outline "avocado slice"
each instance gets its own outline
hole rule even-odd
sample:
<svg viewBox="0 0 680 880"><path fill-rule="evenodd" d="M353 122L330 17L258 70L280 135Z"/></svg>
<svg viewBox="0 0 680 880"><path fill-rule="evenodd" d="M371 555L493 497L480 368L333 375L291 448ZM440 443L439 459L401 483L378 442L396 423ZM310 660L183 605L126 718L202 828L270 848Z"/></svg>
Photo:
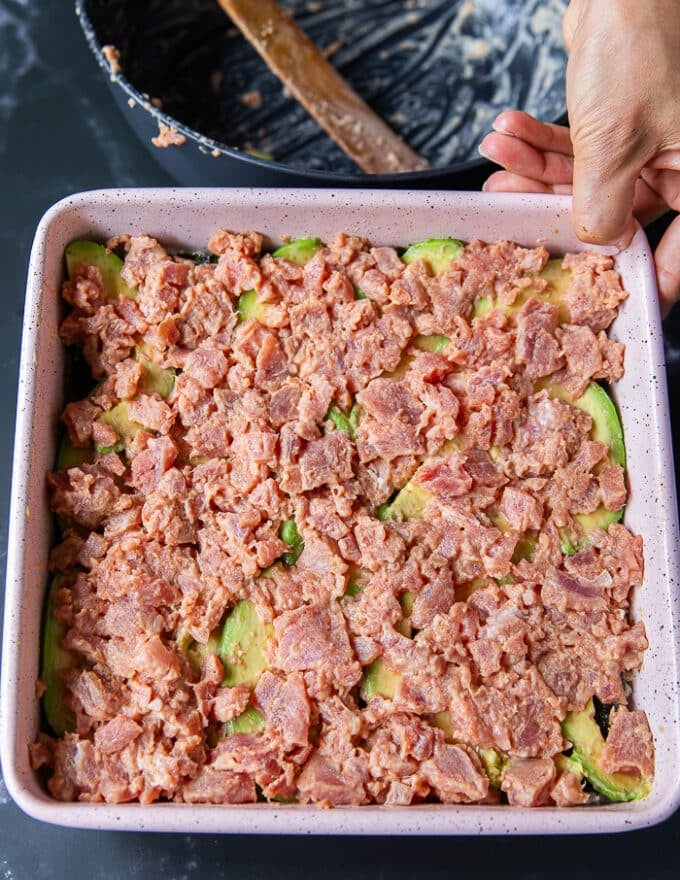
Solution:
<svg viewBox="0 0 680 880"><path fill-rule="evenodd" d="M622 425L615 405L606 390L597 382L592 382L580 397L570 401L573 405L586 412L593 420L593 425L590 436L592 440L605 443L608 447L610 462L625 468L626 464L626 457Z"/></svg>
<svg viewBox="0 0 680 880"><path fill-rule="evenodd" d="M285 543L289 545L291 549L283 553L276 561L266 568L261 571L261 576L265 578L272 578L277 570L281 569L282 565L289 566L295 565L304 548L304 541L297 528L295 521L291 519L283 522L280 527L278 534L280 539Z"/></svg>
<svg viewBox="0 0 680 880"><path fill-rule="evenodd" d="M300 238L292 241L280 247L273 251L272 256L276 258L285 259L301 267L305 265L323 245L322 241L317 238Z"/></svg>
<svg viewBox="0 0 680 880"><path fill-rule="evenodd" d="M544 291L529 285L519 291L515 300L512 304L506 304L493 301L488 297L481 297L474 302L473 317L482 317L494 308L500 309L507 314L517 313L529 299L534 298L557 305L559 309L559 321L563 323L568 322L569 316L563 301L563 296L572 281L572 270L562 268L562 257L549 259L544 268L536 277L548 281L548 285Z"/></svg>
<svg viewBox="0 0 680 880"><path fill-rule="evenodd" d="M361 683L360 692L363 700L368 703L375 696L380 696L387 699L393 699L402 677L400 673L390 670L385 664L383 658L379 657L365 669L363 678Z"/></svg>
<svg viewBox="0 0 680 880"><path fill-rule="evenodd" d="M167 399L173 391L176 374L175 369L162 367L153 360L153 349L144 343L135 348L134 358L143 366L144 370L140 385L141 392L149 395L157 392L162 398Z"/></svg>
<svg viewBox="0 0 680 880"><path fill-rule="evenodd" d="M338 430L342 430L348 433L350 429L348 416L343 413L339 408L331 404L326 415L326 419L332 421L332 422Z"/></svg>
<svg viewBox="0 0 680 880"><path fill-rule="evenodd" d="M291 519L283 522L279 530L279 536L282 541L290 546L291 550L283 554L282 559L283 563L290 566L296 563L304 548L304 541L298 530L295 521Z"/></svg>
<svg viewBox="0 0 680 880"><path fill-rule="evenodd" d="M402 614L402 619L395 623L395 628L399 633L408 638L411 638L413 634L413 628L410 619L416 595L410 591L404 591L399 598Z"/></svg>
<svg viewBox="0 0 680 880"><path fill-rule="evenodd" d="M399 491L393 501L379 506L376 510L376 515L379 520L384 521L401 519L405 520L421 518L428 503L434 496L428 491L411 480Z"/></svg>
<svg viewBox="0 0 680 880"><path fill-rule="evenodd" d="M393 520L400 517L405 520L421 518L428 503L435 496L417 483L417 472L397 493L393 498L377 507L375 513L377 518L382 521ZM461 450L465 448L465 440L460 435L445 442L436 455L432 456L426 463L442 458L452 452Z"/></svg>
<svg viewBox="0 0 680 880"><path fill-rule="evenodd" d="M224 666L223 687L244 684L254 687L261 675L268 667L265 657L265 647L271 629L260 620L253 602L241 599L233 608L226 619L221 635L217 651Z"/></svg>
<svg viewBox="0 0 680 880"><path fill-rule="evenodd" d="M445 347L450 341L448 337L437 335L418 335L410 342L414 347L422 351L432 353L438 354L442 353Z"/></svg>
<svg viewBox="0 0 680 880"><path fill-rule="evenodd" d="M509 756L503 752L493 747L483 748L478 746L476 750L486 773L489 778L489 782L492 788L500 790L502 781L502 776L506 766L509 762Z"/></svg>
<svg viewBox="0 0 680 880"><path fill-rule="evenodd" d="M473 310L473 317L478 318L482 317L491 311L493 307L492 300L488 297L481 297L474 301Z"/></svg>
<svg viewBox="0 0 680 880"><path fill-rule="evenodd" d="M360 595L363 591L363 587L358 581L354 579L350 579L348 584L343 595L344 598L346 596L353 597Z"/></svg>
<svg viewBox="0 0 680 880"><path fill-rule="evenodd" d="M538 278L548 281L548 287L543 291L530 286L522 289L512 306L506 307L508 311L518 311L529 298L537 298L558 306L559 310L558 320L563 323L569 321L569 315L563 303L563 297L572 281L572 271L562 267L563 257L557 257L549 260L543 270L538 274Z"/></svg>
<svg viewBox="0 0 680 880"><path fill-rule="evenodd" d="M355 441L356 435L361 417L363 413L361 408L358 404L354 404L348 414L343 413L337 406L331 405L326 415L326 419L331 421L337 429L345 431L348 435L350 440Z"/></svg>
<svg viewBox="0 0 680 880"><path fill-rule="evenodd" d="M485 747L475 746L476 751L493 788L500 790L503 772L509 760L509 755L494 747ZM445 710L429 716L428 720L431 725L443 731L447 741L452 742L456 741L454 734L450 713Z"/></svg>
<svg viewBox="0 0 680 880"><path fill-rule="evenodd" d="M530 530L520 535L518 539L511 560L512 563L516 563L523 559L531 559L538 545L538 533ZM507 534L513 531L509 523L505 517L496 510L492 510L488 515L490 520L495 527L500 531ZM511 577L509 581L503 578L502 583L514 582Z"/></svg>
<svg viewBox="0 0 680 880"><path fill-rule="evenodd" d="M73 280L79 272L82 266L96 266L100 270L105 291L108 298L117 300L121 295L133 300L136 296L136 288L130 288L120 275L124 262L114 253L106 249L103 245L87 240L77 240L70 243L65 250L66 265L69 279Z"/></svg>
<svg viewBox="0 0 680 880"><path fill-rule="evenodd" d="M129 418L127 401L123 400L101 415L101 420L112 427L122 440L111 447L105 447L96 446L97 451L102 453L123 451L126 440L131 440L139 430L145 430L145 426ZM144 364L149 364L142 382L140 390L150 394L157 393L161 396L170 394L175 380L174 370L167 368L163 368L153 362L145 361L141 354L139 360Z"/></svg>
<svg viewBox="0 0 680 880"><path fill-rule="evenodd" d="M244 322L251 318L256 320L262 324L266 324L267 310L267 304L259 300L257 290L248 290L240 295L237 302L237 310L239 322Z"/></svg>
<svg viewBox="0 0 680 880"><path fill-rule="evenodd" d="M493 788L500 789L502 778L502 774L509 760L509 755L494 747L486 747L474 746L478 755ZM434 727L442 730L447 741L452 742L456 741L449 711L444 710L429 716L428 721Z"/></svg>
<svg viewBox="0 0 680 880"><path fill-rule="evenodd" d="M582 711L569 713L562 723L562 734L574 746L570 760L576 768L580 770L597 792L612 801L624 802L642 799L648 795L651 788L651 780L643 778L639 775L621 773L607 774L600 766L601 754L605 740L595 718L595 710L592 698Z"/></svg>
<svg viewBox="0 0 680 880"><path fill-rule="evenodd" d="M118 452L124 450L124 441L132 439L138 431L144 427L140 424L129 419L127 405L126 401L121 401L110 410L102 414L101 420L112 427L122 440L110 447L104 447L96 446L97 452L103 453Z"/></svg>
<svg viewBox="0 0 680 880"><path fill-rule="evenodd" d="M400 595L399 600L403 615L406 618L411 616L416 596L417 595L410 591L406 591Z"/></svg>
<svg viewBox="0 0 680 880"><path fill-rule="evenodd" d="M454 737L451 717L449 711L445 710L428 716L428 722L434 727L442 730L447 741L453 741Z"/></svg>
<svg viewBox="0 0 680 880"><path fill-rule="evenodd" d="M216 631L211 634L207 643L205 644L196 641L182 625L178 631L176 638L177 646L187 659L193 671L198 675L200 675L204 662L208 654L219 653L219 633Z"/></svg>
<svg viewBox="0 0 680 880"><path fill-rule="evenodd" d="M225 728L225 735L254 733L264 728L265 720L259 711L252 706L248 706L240 715L226 723Z"/></svg>
<svg viewBox="0 0 680 880"><path fill-rule="evenodd" d="M363 592L365 581L371 574L356 564L350 564L348 572L347 585L342 598L347 597L354 597L359 595Z"/></svg>
<svg viewBox="0 0 680 880"><path fill-rule="evenodd" d="M531 533L526 533L518 540L510 562L514 564L524 559L531 560L538 545L537 537ZM513 582L511 579L509 582Z"/></svg>
<svg viewBox="0 0 680 880"><path fill-rule="evenodd" d="M592 417L593 424L589 439L604 443L608 449L608 460L610 464L618 464L625 469L626 463L626 456L622 425L615 405L608 393L598 382L592 382L581 396L575 400L561 385L553 384L547 386L550 396L564 401L582 410ZM608 529L611 524L619 521L623 518L624 508L612 512L601 505L598 509L588 514L576 514L574 518L582 535L586 536L595 528ZM563 554L571 555L587 543L587 539L569 533L568 529L562 529L560 533Z"/></svg>
<svg viewBox="0 0 680 880"><path fill-rule="evenodd" d="M77 662L75 655L61 646L66 633L66 626L55 618L53 611L53 596L57 589L72 584L75 579L75 574L56 574L52 579L48 593L43 626L41 677L46 687L42 700L46 718L49 725L58 737L75 730L76 722L74 713L65 707L65 687L63 679L63 672L76 666Z"/></svg>
<svg viewBox="0 0 680 880"><path fill-rule="evenodd" d="M411 245L401 256L402 261L407 264L420 260L425 262L430 272L434 275L442 274L450 269L451 262L457 259L464 247L461 241L451 238L443 239L428 239Z"/></svg>
<svg viewBox="0 0 680 880"><path fill-rule="evenodd" d="M141 344L135 348L134 357L143 367L144 371L139 388L142 393L149 394L157 393L163 398L169 397L174 387L176 372L173 368L165 368L153 361L153 351L147 344ZM101 454L124 451L125 440L132 439L143 426L129 419L127 405L127 401L119 401L112 409L102 413L101 420L112 427L120 437L120 441L108 447L95 444L95 451ZM57 458L57 469L76 466L92 460L92 450L87 448L77 449L71 444L67 434L62 437Z"/></svg>
<svg viewBox="0 0 680 880"><path fill-rule="evenodd" d="M56 470L61 470L79 466L92 461L93 455L91 447L75 447L71 442L68 432L64 431L60 441L56 459Z"/></svg>
<svg viewBox="0 0 680 880"><path fill-rule="evenodd" d="M471 580L461 584L456 584L455 591L456 601L467 601L473 594L479 590L484 589L488 586L488 581L483 578L474 578ZM498 583L502 585L504 579ZM511 582L509 579L507 582Z"/></svg>

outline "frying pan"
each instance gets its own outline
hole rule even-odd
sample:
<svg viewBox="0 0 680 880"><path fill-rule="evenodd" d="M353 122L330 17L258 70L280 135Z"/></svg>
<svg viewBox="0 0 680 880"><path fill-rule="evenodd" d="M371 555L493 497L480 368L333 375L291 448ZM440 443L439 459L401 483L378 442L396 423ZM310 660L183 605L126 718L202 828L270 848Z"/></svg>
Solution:
<svg viewBox="0 0 680 880"><path fill-rule="evenodd" d="M544 120L559 121L565 112L564 74L566 61L559 28L567 0L284 0L283 4L361 96L417 151L428 159L432 168L417 172L366 176L318 127L282 86L213 0L77 0L76 9L88 42L109 80L115 99L143 143L178 182L185 185L226 185L407 186L413 188L477 187L490 168L478 155L477 147L498 112L509 107L524 109ZM152 144L161 124L175 130L184 143L160 148ZM121 65L113 71L101 48L115 45Z"/></svg>

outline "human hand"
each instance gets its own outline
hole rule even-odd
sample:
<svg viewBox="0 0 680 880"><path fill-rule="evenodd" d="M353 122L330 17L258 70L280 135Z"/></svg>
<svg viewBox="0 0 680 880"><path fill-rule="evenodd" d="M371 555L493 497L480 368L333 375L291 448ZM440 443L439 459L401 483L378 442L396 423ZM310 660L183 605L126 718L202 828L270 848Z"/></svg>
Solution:
<svg viewBox="0 0 680 880"><path fill-rule="evenodd" d="M569 128L540 122L527 114L517 111L507 111L500 114L494 122L494 131L485 137L480 146L480 153L506 169L492 174L484 185L485 191L571 193L575 163ZM652 161L635 182L631 204L633 215L643 225L659 217L670 208L680 210L680 169L659 167ZM654 255L659 291L662 315L666 315L672 306L680 297L680 216L670 224L659 244Z"/></svg>
<svg viewBox="0 0 680 880"><path fill-rule="evenodd" d="M490 158L509 169L515 179L494 178L488 188L522 188L517 176L548 185L555 191L573 186L575 231L585 241L626 246L632 234L634 213L644 223L665 207L680 208L680 70L680 19L677 0L571 0L563 20L564 39L570 54L567 69L567 101L572 135L569 143L551 127L541 131L514 116L502 113L494 127L497 133L513 136L536 150L527 169L521 164L529 158L521 146L501 145L493 134L484 140L481 150ZM663 306L667 309L678 297L680 266L673 254L680 243L680 231L674 222L656 250L657 270ZM544 168L537 156L549 156Z"/></svg>
<svg viewBox="0 0 680 880"><path fill-rule="evenodd" d="M574 221L577 235L585 241L626 245L633 233L632 205L635 188L642 171L649 166L658 169L680 169L680 63L680 18L677 0L571 0L563 20L564 39L569 55L567 70L567 101L574 157Z"/></svg>

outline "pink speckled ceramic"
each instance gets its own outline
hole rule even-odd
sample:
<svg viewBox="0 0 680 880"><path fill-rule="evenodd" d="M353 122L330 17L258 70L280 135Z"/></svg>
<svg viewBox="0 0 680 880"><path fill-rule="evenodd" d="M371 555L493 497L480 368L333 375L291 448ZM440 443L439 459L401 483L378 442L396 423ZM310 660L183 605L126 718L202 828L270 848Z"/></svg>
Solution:
<svg viewBox="0 0 680 880"><path fill-rule="evenodd" d="M680 612L678 530L663 351L651 257L642 230L616 263L631 294L614 326L613 337L626 342L626 374L614 391L622 415L628 455L631 496L626 513L626 525L645 538L646 582L636 593L633 615L646 623L650 644L643 669L634 679L634 703L647 711L656 742L657 770L653 791L645 801L628 804L568 809L454 806L319 808L295 805L197 806L176 804L136 805L59 804L50 798L29 765L28 746L36 735L39 715L34 685L38 674L40 624L46 580L46 563L52 530L45 489L45 472L53 465L62 394L64 354L57 332L64 246L76 237L106 238L115 233L149 233L171 247L204 249L210 232L219 227L259 230L278 243L283 235L331 237L342 230L370 238L373 243L404 246L425 237L508 238L530 246L542 243L557 252L584 249L571 230L569 198L530 195L441 192L219 189L197 190L106 190L75 195L49 209L37 230L29 270L20 376L8 555L0 730L3 771L9 792L23 810L43 821L84 828L196 832L359 834L529 834L608 832L650 825L665 819L680 804L680 722L678 700L678 652Z"/></svg>

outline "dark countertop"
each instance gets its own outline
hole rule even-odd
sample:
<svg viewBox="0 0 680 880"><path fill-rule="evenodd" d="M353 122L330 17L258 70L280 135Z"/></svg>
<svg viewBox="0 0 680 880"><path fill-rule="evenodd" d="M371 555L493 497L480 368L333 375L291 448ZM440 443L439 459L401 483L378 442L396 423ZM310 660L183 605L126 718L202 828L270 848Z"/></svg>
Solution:
<svg viewBox="0 0 680 880"><path fill-rule="evenodd" d="M325 877L377 878L382 877L425 878L502 876L527 880L545 876L549 865L551 877L585 880L614 876L625 878L676 878L680 853L680 812L658 828L619 836L567 838L473 839L364 839L235 837L74 831L44 825L26 817L13 805L0 779L0 879L13 880L60 878L98 880L121 877L208 878L304 877L321 870ZM0 367L6 378L0 386L0 403L5 414L0 430L2 469L0 473L0 551L5 558L20 332L27 261L35 226L45 209L64 195L86 189L112 186L160 186L172 184L128 129L114 105L78 27L70 4L60 0L0 0L0 251L4 274L5 319L0 323ZM680 379L680 316L676 314L665 330L669 348L669 380L674 398L674 436L680 437L678 383Z"/></svg>

